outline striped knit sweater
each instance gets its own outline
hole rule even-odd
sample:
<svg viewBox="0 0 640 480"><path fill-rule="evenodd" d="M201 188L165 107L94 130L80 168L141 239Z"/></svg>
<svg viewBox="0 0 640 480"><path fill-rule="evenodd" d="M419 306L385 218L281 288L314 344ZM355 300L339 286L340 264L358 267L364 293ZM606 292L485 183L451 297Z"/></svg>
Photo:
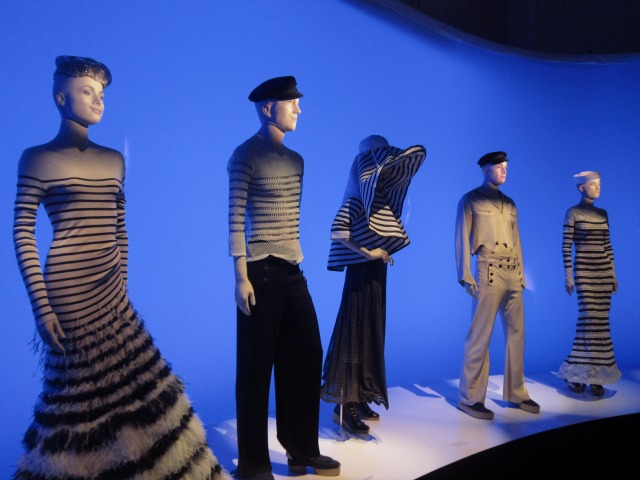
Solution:
<svg viewBox="0 0 640 480"><path fill-rule="evenodd" d="M248 262L262 259L270 255L276 256L297 265L303 260L299 232L301 194L304 165L302 157L297 153L283 146L281 150L277 151L259 136L255 135L235 149L228 163L229 187L229 251L231 256L246 256Z"/></svg>

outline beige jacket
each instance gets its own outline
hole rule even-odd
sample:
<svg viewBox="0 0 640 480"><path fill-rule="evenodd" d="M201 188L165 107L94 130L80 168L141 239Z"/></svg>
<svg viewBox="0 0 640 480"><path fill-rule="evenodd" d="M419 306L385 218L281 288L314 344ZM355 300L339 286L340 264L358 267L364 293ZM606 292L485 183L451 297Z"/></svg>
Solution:
<svg viewBox="0 0 640 480"><path fill-rule="evenodd" d="M476 255L482 247L493 253L498 249L500 254L507 254L512 257L517 257L522 267L524 288L524 267L518 225L517 208L512 199L498 190L498 197L486 188L481 186L463 195L458 204L455 234L455 250L458 280L463 286L464 283L477 284L470 269L471 255Z"/></svg>

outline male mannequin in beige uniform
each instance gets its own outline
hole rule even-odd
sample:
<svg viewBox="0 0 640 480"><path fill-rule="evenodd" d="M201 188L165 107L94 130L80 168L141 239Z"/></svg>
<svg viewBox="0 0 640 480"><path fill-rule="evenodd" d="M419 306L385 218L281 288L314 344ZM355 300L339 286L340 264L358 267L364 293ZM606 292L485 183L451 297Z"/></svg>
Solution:
<svg viewBox="0 0 640 480"><path fill-rule="evenodd" d="M524 309L522 296L525 285L516 204L498 189L506 180L508 158L505 152L493 152L483 155L478 162L485 180L482 185L464 195L459 201L456 220L455 247L458 281L473 298L472 305L473 314L470 328L466 337L460 382L458 408L475 418L491 420L495 414L484 406L489 376L489 345L496 317L500 312L506 344L503 399L530 413L539 413L541 407L529 397L524 378ZM477 255L475 277L470 271L471 255Z"/></svg>

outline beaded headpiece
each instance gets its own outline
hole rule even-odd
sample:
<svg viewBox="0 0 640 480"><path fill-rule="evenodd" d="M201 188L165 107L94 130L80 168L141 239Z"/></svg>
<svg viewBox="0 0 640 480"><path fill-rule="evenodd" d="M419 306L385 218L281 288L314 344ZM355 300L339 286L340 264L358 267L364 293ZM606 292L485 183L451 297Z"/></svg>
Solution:
<svg viewBox="0 0 640 480"><path fill-rule="evenodd" d="M600 176L599 172L593 171L583 171L573 176L576 184L579 185L595 181L600 181Z"/></svg>
<svg viewBox="0 0 640 480"><path fill-rule="evenodd" d="M74 56L58 56L55 61L56 65L56 70L54 73L54 79L60 76L77 77L87 76L102 84L104 89L111 84L112 78L110 70L105 65L90 58Z"/></svg>

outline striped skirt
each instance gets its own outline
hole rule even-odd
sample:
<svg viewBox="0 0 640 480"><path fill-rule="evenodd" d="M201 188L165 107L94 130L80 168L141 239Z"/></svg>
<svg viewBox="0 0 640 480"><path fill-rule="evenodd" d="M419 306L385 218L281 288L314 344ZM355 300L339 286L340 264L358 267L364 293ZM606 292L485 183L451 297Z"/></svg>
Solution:
<svg viewBox="0 0 640 480"><path fill-rule="evenodd" d="M350 265L346 267L345 281L339 310L325 360L323 371L323 384L321 390L321 398L330 403L344 404L352 402L363 402L381 404L388 408L388 399L384 353L386 322L386 297L387 265L383 262L379 260Z"/></svg>
<svg viewBox="0 0 640 480"><path fill-rule="evenodd" d="M608 264L609 260L604 252L595 257L593 252L576 252L574 276L579 309L576 331L571 352L561 365L557 376L571 382L602 385L616 382L621 376L615 357L610 332L609 316L613 286L613 271L609 269L603 271L598 265Z"/></svg>

